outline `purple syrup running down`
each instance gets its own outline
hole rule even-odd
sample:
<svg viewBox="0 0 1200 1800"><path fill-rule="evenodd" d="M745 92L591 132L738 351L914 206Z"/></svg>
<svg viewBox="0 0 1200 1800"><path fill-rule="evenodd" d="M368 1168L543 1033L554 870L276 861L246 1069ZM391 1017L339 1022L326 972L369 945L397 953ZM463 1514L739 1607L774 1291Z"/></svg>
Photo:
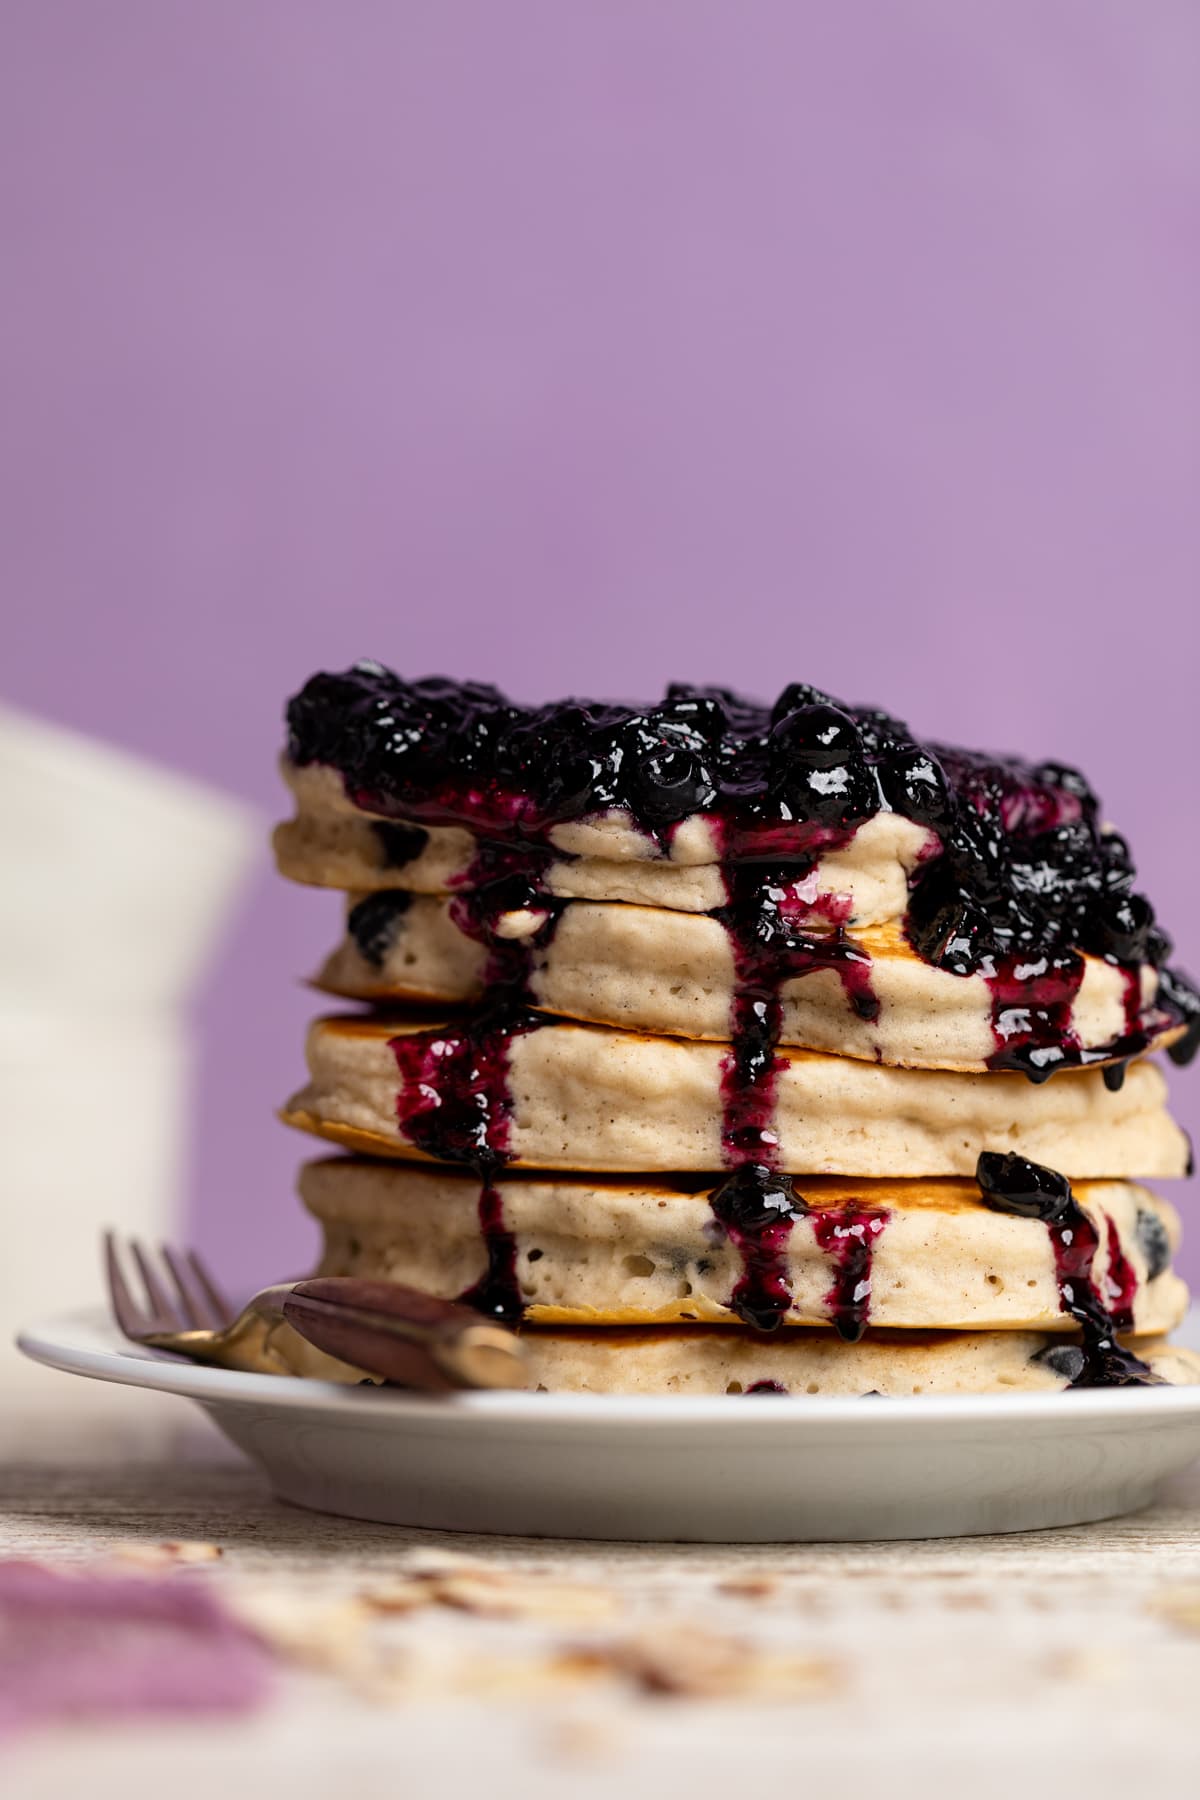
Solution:
<svg viewBox="0 0 1200 1800"><path fill-rule="evenodd" d="M1116 1332L1131 1330L1137 1279L1115 1240L1116 1258L1110 1264L1108 1281L1114 1292L1109 1306L1093 1281L1093 1266L1100 1239L1096 1227L1075 1199L1066 1176L1012 1153L982 1152L977 1163L977 1179L984 1203L994 1210L1042 1220L1047 1228L1053 1253L1061 1307L1080 1327L1080 1339L1049 1346L1035 1356L1074 1387L1153 1385L1157 1379L1150 1368L1118 1343ZM1116 1235L1110 1221L1108 1241L1111 1256Z"/></svg>
<svg viewBox="0 0 1200 1800"><path fill-rule="evenodd" d="M512 1040L537 1026L536 1018L512 1005L475 1016L461 1025L399 1035L389 1042L401 1077L396 1103L398 1124L406 1139L431 1158L472 1168L480 1179L479 1220L488 1264L482 1279L460 1298L505 1323L519 1320L525 1307L517 1274L515 1237L505 1228L501 1196L495 1179L509 1158L512 1099L509 1083L509 1058Z"/></svg>
<svg viewBox="0 0 1200 1800"><path fill-rule="evenodd" d="M1172 949L1145 899L1133 891L1134 871L1124 839L1101 828L1096 798L1079 772L1053 762L1036 765L917 741L904 723L878 710L843 705L803 682L788 685L770 709L723 689L672 685L660 701L642 707L572 700L531 709L516 706L492 686L439 679L408 682L373 662L339 674L316 674L288 706L289 754L294 766L325 765L340 772L350 801L387 822L464 825L480 838L545 849L557 825L617 810L669 855L678 826L697 815L707 819L728 869L747 861L810 859L849 842L867 819L889 810L930 831L930 850L913 877L906 926L912 946L930 964L960 974L982 973L997 981L996 1016L1011 1012L1006 968L1088 952L1132 973L1145 962L1160 970L1159 1018L1133 1018L1105 1059L1138 1054L1164 1027L1186 1027L1170 1054L1184 1064L1200 1049L1200 995L1190 978L1164 967ZM747 1099L731 1128L745 1157L768 1149L762 1117L773 1068L769 1024L752 1001L738 1082ZM1054 1002L1025 1045L997 1033L998 1067L1018 1067L1037 1080L1056 1067L1101 1059L1049 1041ZM407 839L394 847L405 860L413 853Z"/></svg>
<svg viewBox="0 0 1200 1800"><path fill-rule="evenodd" d="M834 1280L826 1296L832 1322L840 1337L850 1343L858 1342L865 1331L869 1316L873 1254L875 1246L891 1216L887 1209L854 1204L813 1213L812 1220L817 1242L831 1259L834 1270Z"/></svg>
<svg viewBox="0 0 1200 1800"><path fill-rule="evenodd" d="M871 958L846 936L840 925L818 934L801 927L811 921L813 908L797 896L814 865L800 863L776 868L761 868L754 864L728 865L725 876L730 902L713 915L726 929L734 961L735 983L730 1022L731 1049L722 1065L723 1155L729 1167L744 1163L775 1166L779 1143L773 1126L777 1079L787 1065L776 1053L782 1026L782 987L784 982L829 969L835 972L854 1011L862 1020L876 1020L880 1006L871 986Z"/></svg>
<svg viewBox="0 0 1200 1800"><path fill-rule="evenodd" d="M714 1220L739 1254L743 1269L728 1303L739 1318L759 1331L774 1331L784 1320L793 1302L787 1254L793 1228L800 1219L810 1219L818 1247L830 1258L834 1281L824 1297L832 1324L845 1341L858 1342L869 1320L872 1252L891 1215L886 1209L851 1203L825 1209L812 1209L789 1178L761 1165L743 1164L709 1197Z"/></svg>
<svg viewBox="0 0 1200 1800"><path fill-rule="evenodd" d="M743 1322L762 1332L775 1331L786 1315L793 1301L786 1252L793 1225L809 1210L789 1179L762 1165L745 1163L710 1195L710 1208L717 1225L728 1237L741 1259L742 1271L730 1297L729 1306Z"/></svg>
<svg viewBox="0 0 1200 1800"><path fill-rule="evenodd" d="M488 952L482 979L489 994L503 994L516 1003L532 1001L531 982L538 955L550 945L564 904L547 893L544 877L554 853L536 845L510 845L482 840L450 904L451 921L467 936L483 945ZM515 938L503 935L500 928L507 915L524 914L535 929Z"/></svg>

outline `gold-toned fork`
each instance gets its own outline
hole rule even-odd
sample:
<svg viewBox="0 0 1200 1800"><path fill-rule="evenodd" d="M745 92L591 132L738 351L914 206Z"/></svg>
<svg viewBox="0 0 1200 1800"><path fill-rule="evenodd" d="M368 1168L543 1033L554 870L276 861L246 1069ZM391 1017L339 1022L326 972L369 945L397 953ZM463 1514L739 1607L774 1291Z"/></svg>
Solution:
<svg viewBox="0 0 1200 1800"><path fill-rule="evenodd" d="M130 1239L124 1259L115 1232L104 1235L105 1272L113 1317L124 1336L133 1342L222 1366L258 1372L293 1373L291 1362L268 1342L269 1329L283 1320L282 1302L293 1284L266 1289L239 1311L227 1298L198 1253L163 1245L159 1258L137 1239ZM140 1293L135 1297L136 1284L127 1273L127 1260L131 1260L140 1281Z"/></svg>
<svg viewBox="0 0 1200 1800"><path fill-rule="evenodd" d="M140 1279L141 1297L136 1299L115 1233L107 1232L104 1239L105 1267L112 1310L119 1329L131 1342L229 1368L260 1373L309 1374L316 1372L308 1344L335 1361L319 1371L346 1381L368 1374L411 1389L435 1393L464 1388L520 1388L527 1380L524 1352L516 1334L465 1307L395 1283L344 1277L322 1277L276 1285L260 1292L240 1312L229 1302L198 1253L163 1245L159 1261L138 1239L129 1240L128 1253Z"/></svg>

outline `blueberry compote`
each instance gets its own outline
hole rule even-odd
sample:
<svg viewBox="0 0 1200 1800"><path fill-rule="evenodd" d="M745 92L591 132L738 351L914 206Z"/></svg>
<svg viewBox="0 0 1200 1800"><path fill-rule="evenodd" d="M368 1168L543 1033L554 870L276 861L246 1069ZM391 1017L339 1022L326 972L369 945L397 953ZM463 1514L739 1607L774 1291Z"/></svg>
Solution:
<svg viewBox="0 0 1200 1800"><path fill-rule="evenodd" d="M789 683L770 709L721 688L670 685L661 701L644 706L571 700L533 708L517 706L492 686L435 678L408 683L376 663L361 663L343 674L316 674L288 706L289 753L294 765L323 764L337 769L353 802L387 820L465 825L482 844L506 845L506 881L540 884L554 826L616 809L669 854L676 829L695 814L708 818L724 862L729 903L721 912L733 936L744 990L735 1010L726 1135L729 1159L772 1160L770 1087L777 1071L772 1030L778 985L809 950L791 920L747 918L747 888L802 874L824 852L847 845L863 822L882 812L895 812L930 831L930 851L915 872L907 918L909 940L925 961L955 974L980 974L991 986L996 1069L1018 1069L1037 1081L1065 1066L1125 1060L1169 1028L1185 1027L1170 1053L1182 1064L1200 1048L1200 994L1188 978L1164 966L1171 947L1145 898L1133 891L1134 871L1124 839L1099 827L1096 797L1077 770L919 743L904 723L878 710L846 706L805 683ZM1080 951L1104 958L1126 975L1126 1017L1123 1032L1103 1049L1081 1046L1070 1021L1083 969ZM1160 970L1158 1003L1143 1011L1137 973L1146 962ZM486 900L472 922L486 940L495 904ZM843 944L842 979L855 969L854 953ZM403 836L391 852L405 860L415 840ZM855 1005L869 1004L869 986L851 992Z"/></svg>
<svg viewBox="0 0 1200 1800"><path fill-rule="evenodd" d="M515 1236L506 1228L497 1177L509 1158L512 1099L509 1084L509 1054L513 1040L536 1025L536 1019L504 995L499 1004L457 1026L396 1036L390 1043L402 1079L397 1101L397 1120L408 1141L431 1158L472 1168L480 1180L479 1220L488 1262L483 1278L459 1298L492 1317L513 1323L523 1312Z"/></svg>
<svg viewBox="0 0 1200 1800"><path fill-rule="evenodd" d="M731 1046L722 1068L723 1158L731 1167L743 1162L773 1166L779 1147L773 1125L776 1078L785 1065L776 1053L782 1022L781 986L786 981L827 969L835 971L851 1007L863 1020L877 1019L880 1006L871 988L869 955L847 937L840 923L819 934L807 929L813 908L798 896L812 865L803 863L773 867L733 864L725 874L730 901L714 915L726 928L734 960L735 986L730 1023Z"/></svg>
<svg viewBox="0 0 1200 1800"><path fill-rule="evenodd" d="M888 1210L852 1202L829 1208L812 1208L788 1177L760 1164L743 1163L709 1198L715 1226L730 1240L742 1261L742 1272L729 1300L730 1307L745 1323L761 1331L774 1331L783 1321L793 1301L786 1254L793 1227L801 1219L809 1219L818 1246L829 1257L833 1280L825 1298L830 1320L844 1341L858 1342L868 1322L871 1287L871 1266L874 1247L890 1216Z"/></svg>
<svg viewBox="0 0 1200 1800"><path fill-rule="evenodd" d="M1043 1221L1047 1228L1053 1253L1061 1307L1080 1327L1080 1339L1046 1347L1037 1357L1074 1387L1153 1385L1157 1379L1150 1368L1117 1342L1117 1333L1132 1329L1137 1278L1122 1252L1115 1228L1108 1221L1107 1242L1110 1263L1103 1294L1093 1278L1093 1266L1099 1243L1097 1228L1075 1199L1066 1176L1014 1154L982 1152L977 1163L977 1179L984 1203L994 1210Z"/></svg>

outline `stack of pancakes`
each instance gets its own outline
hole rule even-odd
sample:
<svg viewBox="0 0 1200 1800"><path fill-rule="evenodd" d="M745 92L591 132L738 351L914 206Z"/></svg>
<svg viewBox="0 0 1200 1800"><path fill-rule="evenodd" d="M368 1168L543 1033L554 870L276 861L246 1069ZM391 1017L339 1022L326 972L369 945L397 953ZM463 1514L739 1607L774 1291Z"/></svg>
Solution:
<svg viewBox="0 0 1200 1800"><path fill-rule="evenodd" d="M368 1009L316 1020L308 1039L309 1083L286 1107L286 1120L354 1152L307 1165L300 1194L325 1233L321 1273L399 1280L525 1328L539 1385L598 1392L901 1394L1200 1379L1200 1361L1165 1343L1188 1303L1171 1261L1180 1237L1176 1211L1140 1181L1186 1174L1191 1157L1148 1049L1189 1057L1200 1034L1200 1002L1133 881L1128 852L1076 771L917 744L901 722L793 684L769 712L723 690L675 688L650 709L569 702L531 712L476 684L404 681L371 663L313 678L291 704L285 772L298 810L275 834L280 870L297 880L346 890L346 932L319 976L320 988Z"/></svg>

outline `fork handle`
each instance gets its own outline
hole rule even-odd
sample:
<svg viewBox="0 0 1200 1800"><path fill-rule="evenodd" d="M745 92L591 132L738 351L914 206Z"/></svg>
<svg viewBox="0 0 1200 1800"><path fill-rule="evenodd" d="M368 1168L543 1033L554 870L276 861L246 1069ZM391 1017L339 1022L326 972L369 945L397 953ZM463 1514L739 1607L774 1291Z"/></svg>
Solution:
<svg viewBox="0 0 1200 1800"><path fill-rule="evenodd" d="M483 1319L472 1309L396 1283L345 1277L315 1277L284 1290L280 1304L283 1318L302 1338L326 1354L394 1384L426 1393L465 1388L515 1388L527 1385L524 1350L514 1332Z"/></svg>

